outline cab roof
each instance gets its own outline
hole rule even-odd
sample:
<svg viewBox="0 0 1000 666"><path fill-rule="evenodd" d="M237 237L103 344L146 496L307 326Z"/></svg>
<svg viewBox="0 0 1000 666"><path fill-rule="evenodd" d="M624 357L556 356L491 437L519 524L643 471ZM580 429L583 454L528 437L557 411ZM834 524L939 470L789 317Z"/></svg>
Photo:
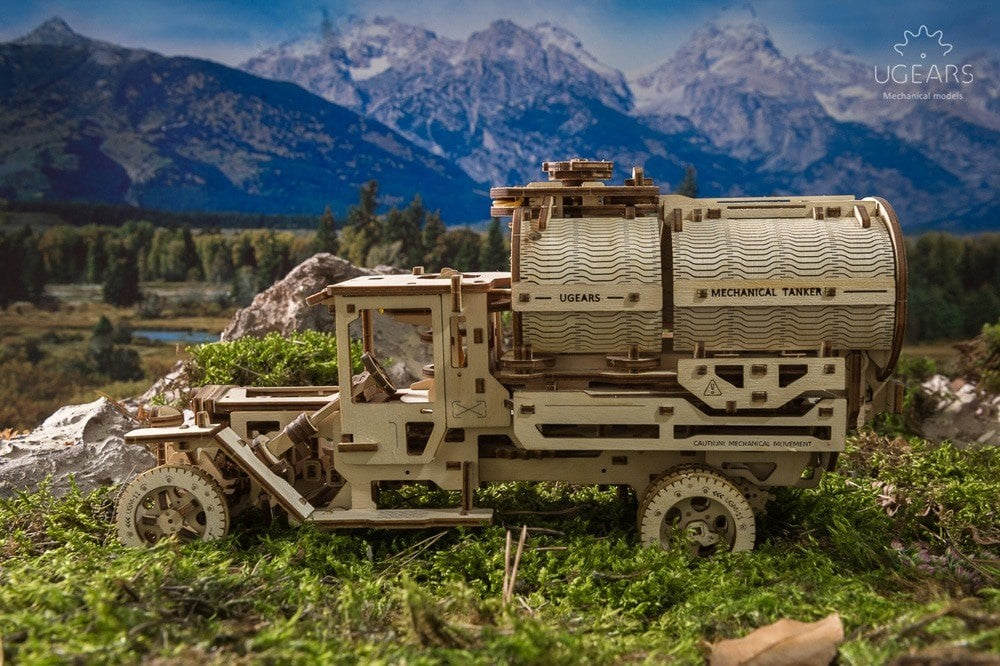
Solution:
<svg viewBox="0 0 1000 666"><path fill-rule="evenodd" d="M361 276L327 286L322 290L307 297L306 302L310 305L316 305L327 301L336 296L370 296L421 295L450 293L451 287L451 278L449 273L445 278L436 272L417 275L408 274ZM511 279L509 272L471 272L462 274L462 292L467 293L478 293L487 292L493 289L510 289Z"/></svg>

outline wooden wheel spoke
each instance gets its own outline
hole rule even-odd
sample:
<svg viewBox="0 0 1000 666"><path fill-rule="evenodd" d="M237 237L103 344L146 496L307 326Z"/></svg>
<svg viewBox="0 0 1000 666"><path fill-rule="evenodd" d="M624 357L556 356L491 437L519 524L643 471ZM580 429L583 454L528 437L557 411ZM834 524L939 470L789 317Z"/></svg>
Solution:
<svg viewBox="0 0 1000 666"><path fill-rule="evenodd" d="M185 542L219 538L227 534L229 523L229 511L224 490L209 473L197 467L182 465L164 465L144 472L124 488L118 500L116 519L119 539L128 546L149 546L171 536Z"/></svg>
<svg viewBox="0 0 1000 666"><path fill-rule="evenodd" d="M186 524L177 532L178 538L184 541L200 540L203 534L191 526Z"/></svg>
<svg viewBox="0 0 1000 666"><path fill-rule="evenodd" d="M193 498L191 498L179 506L175 507L175 510L185 519L192 513L200 508L200 503Z"/></svg>
<svg viewBox="0 0 1000 666"><path fill-rule="evenodd" d="M705 509L702 518L711 525L714 525L714 523L718 518L723 517L729 520L729 513L722 506L717 503L713 502L710 506Z"/></svg>
<svg viewBox="0 0 1000 666"><path fill-rule="evenodd" d="M677 503L675 507L681 514L682 520L692 514L704 512L704 508L700 509L696 506L692 498L686 498Z"/></svg>

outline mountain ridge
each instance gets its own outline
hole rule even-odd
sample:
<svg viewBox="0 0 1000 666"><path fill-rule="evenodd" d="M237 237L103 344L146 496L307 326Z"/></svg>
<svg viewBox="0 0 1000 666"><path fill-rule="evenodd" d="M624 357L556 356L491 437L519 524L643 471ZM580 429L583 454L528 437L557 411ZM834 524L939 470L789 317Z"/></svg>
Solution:
<svg viewBox="0 0 1000 666"><path fill-rule="evenodd" d="M60 20L50 20L21 40L0 44L0 133L11 138L0 146L0 196L10 198L118 202L174 210L194 209L318 214L330 203L341 215L357 197L357 188L372 177L382 182L382 204L402 205L419 192L428 207L441 209L454 223L481 220L488 204L484 190L446 160L424 151L379 122L333 104L293 83L268 80L210 61L184 57L166 57L148 51L125 48L76 35Z"/></svg>
<svg viewBox="0 0 1000 666"><path fill-rule="evenodd" d="M370 176L382 180L388 204L401 203L418 190L430 207L441 207L451 222L484 219L487 186L538 180L541 160L579 156L616 160L619 176L638 163L667 190L679 183L686 165L697 166L702 196L848 193L887 196L909 228L989 229L1000 183L1000 109L996 85L1000 64L987 54L967 57L983 85L969 90L964 105L941 101L904 105L881 102L881 92L904 90L902 85L877 86L863 60L832 48L789 58L776 46L767 28L751 11L726 15L702 25L664 61L630 77L594 57L574 34L548 21L525 28L508 19L497 20L462 41L387 17L324 22L315 34L264 49L242 65L245 73L209 61L167 57L81 37L59 18L50 19L22 38L0 45L0 108L0 130L16 138L0 148L0 195L130 201L153 207L204 206L294 213L320 205L326 180L339 210L355 199L352 189ZM123 83L117 76L124 71L144 73ZM66 84L82 71L88 86ZM36 49L37 63L25 59L25 50Z"/></svg>

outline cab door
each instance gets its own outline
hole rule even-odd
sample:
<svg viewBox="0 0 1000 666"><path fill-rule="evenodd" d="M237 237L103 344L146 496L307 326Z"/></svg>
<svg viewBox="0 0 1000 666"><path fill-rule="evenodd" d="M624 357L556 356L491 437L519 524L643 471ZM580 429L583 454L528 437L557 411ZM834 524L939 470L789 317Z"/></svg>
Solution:
<svg viewBox="0 0 1000 666"><path fill-rule="evenodd" d="M389 317L405 323L428 327L432 333L434 366L440 369L445 361L440 343L444 338L442 327L442 300L439 294L378 298L376 308L370 298L345 296L337 298L336 313L340 385L356 389L342 391L341 411L342 439L337 452L348 455L351 463L374 465L420 465L432 460L445 436L446 424L444 404L445 378L437 375L431 382L416 382L408 386L397 386L392 396L378 396L372 401L357 391L349 360L352 347L359 347L373 355L376 361L384 365L388 359L377 349L378 327Z"/></svg>

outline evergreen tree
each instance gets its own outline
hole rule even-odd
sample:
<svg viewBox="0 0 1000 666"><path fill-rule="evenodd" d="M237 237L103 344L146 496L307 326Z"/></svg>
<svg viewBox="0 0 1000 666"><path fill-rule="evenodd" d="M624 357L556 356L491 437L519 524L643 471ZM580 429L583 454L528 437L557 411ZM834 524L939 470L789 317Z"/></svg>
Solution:
<svg viewBox="0 0 1000 666"><path fill-rule="evenodd" d="M416 196L404 210L393 209L383 218L382 229L382 244L394 245L398 243L400 250L398 258L393 264L405 267L411 267L422 263L423 257L423 251L421 234L423 229L425 213L420 197Z"/></svg>
<svg viewBox="0 0 1000 666"><path fill-rule="evenodd" d="M466 228L458 228L450 231L445 235L444 240L446 250L443 262L445 266L451 267L464 272L480 270L480 257L481 235Z"/></svg>
<svg viewBox="0 0 1000 666"><path fill-rule="evenodd" d="M201 262L193 236L190 227L186 225L182 228L181 237L182 247L179 261L179 265L182 275L181 280L200 280L204 278Z"/></svg>
<svg viewBox="0 0 1000 666"><path fill-rule="evenodd" d="M256 292L256 279L254 273L254 268L250 266L243 266L236 268L231 282L230 295L232 302L238 306L243 307L250 305Z"/></svg>
<svg viewBox="0 0 1000 666"><path fill-rule="evenodd" d="M480 251L480 269L487 271L504 271L509 269L509 253L505 247L504 236L500 226L499 218L492 218Z"/></svg>
<svg viewBox="0 0 1000 666"><path fill-rule="evenodd" d="M263 291L284 275L289 269L288 247L278 239L274 231L269 231L262 237L260 258L255 275L256 279L255 286L257 292Z"/></svg>
<svg viewBox="0 0 1000 666"><path fill-rule="evenodd" d="M364 265L369 266L385 265L400 266L405 263L404 243L402 239L404 222L404 213L396 208L392 208L383 216L380 226L380 241L370 248L365 258Z"/></svg>
<svg viewBox="0 0 1000 666"><path fill-rule="evenodd" d="M422 264L424 251L422 233L425 225L427 214L419 195L415 195L411 202L404 211L404 225L405 233L400 235L405 253L405 263L410 267Z"/></svg>
<svg viewBox="0 0 1000 666"><path fill-rule="evenodd" d="M343 253L348 260L357 265L363 266L372 247L381 241L381 226L376 215L378 183L374 179L359 188L359 203L348 210L347 226L342 235Z"/></svg>
<svg viewBox="0 0 1000 666"><path fill-rule="evenodd" d="M45 275L44 260L37 241L29 226L25 226L20 230L7 234L0 232L0 265L3 269L4 275L0 283L0 306L5 307L13 302L26 300L38 301L43 294L46 279Z"/></svg>
<svg viewBox="0 0 1000 666"><path fill-rule="evenodd" d="M134 255L125 248L119 248L117 257L110 263L106 272L102 289L103 301L117 307L130 307L140 300L139 274Z"/></svg>
<svg viewBox="0 0 1000 666"><path fill-rule="evenodd" d="M694 198L698 196L697 174L695 168L689 165L685 169L685 176L674 193Z"/></svg>
<svg viewBox="0 0 1000 666"><path fill-rule="evenodd" d="M99 373L117 381L128 381L141 379L143 375L140 358L135 350L125 347L119 347L115 345L115 329L107 317L102 316L94 328L88 346L87 356L94 369Z"/></svg>
<svg viewBox="0 0 1000 666"><path fill-rule="evenodd" d="M39 302L44 294L46 279L46 271L43 257L39 247L39 243L29 226L25 225L20 234L21 271L22 297L32 302Z"/></svg>
<svg viewBox="0 0 1000 666"><path fill-rule="evenodd" d="M317 227L315 243L315 252L329 252L330 254L337 255L339 251L339 243L336 230L336 222L330 206L328 205L319 220Z"/></svg>
<svg viewBox="0 0 1000 666"><path fill-rule="evenodd" d="M107 266L108 260L106 249L106 239L103 233L99 232L92 235L88 241L85 280L89 283L102 283Z"/></svg>
<svg viewBox="0 0 1000 666"><path fill-rule="evenodd" d="M102 315L92 329L92 339L105 337L110 340L113 337L114 327L108 316Z"/></svg>
<svg viewBox="0 0 1000 666"><path fill-rule="evenodd" d="M231 250L228 245L223 242L219 242L213 246L210 258L208 264L208 272L207 279L215 283L226 283L232 280L234 273L234 269L231 258Z"/></svg>
<svg viewBox="0 0 1000 666"><path fill-rule="evenodd" d="M140 274L140 279L147 279L147 264L152 242L156 229L152 222L141 220L129 220L119 229L117 235L125 244L135 256ZM108 258L105 250L105 269ZM98 277L94 282L100 282L102 278Z"/></svg>
<svg viewBox="0 0 1000 666"><path fill-rule="evenodd" d="M114 328L111 322L107 317L102 315L93 328L91 338L88 344L88 356L96 371L103 374L110 367L113 347L113 340Z"/></svg>
<svg viewBox="0 0 1000 666"><path fill-rule="evenodd" d="M237 269L244 267L248 267L253 268L257 266L257 260L255 251L248 233L241 233L232 248L232 260L233 266Z"/></svg>
<svg viewBox="0 0 1000 666"><path fill-rule="evenodd" d="M445 244L445 237L447 229L440 217L439 213L435 211L427 216L422 236L422 244L424 251L423 261L427 271L439 271L444 265L447 248Z"/></svg>

